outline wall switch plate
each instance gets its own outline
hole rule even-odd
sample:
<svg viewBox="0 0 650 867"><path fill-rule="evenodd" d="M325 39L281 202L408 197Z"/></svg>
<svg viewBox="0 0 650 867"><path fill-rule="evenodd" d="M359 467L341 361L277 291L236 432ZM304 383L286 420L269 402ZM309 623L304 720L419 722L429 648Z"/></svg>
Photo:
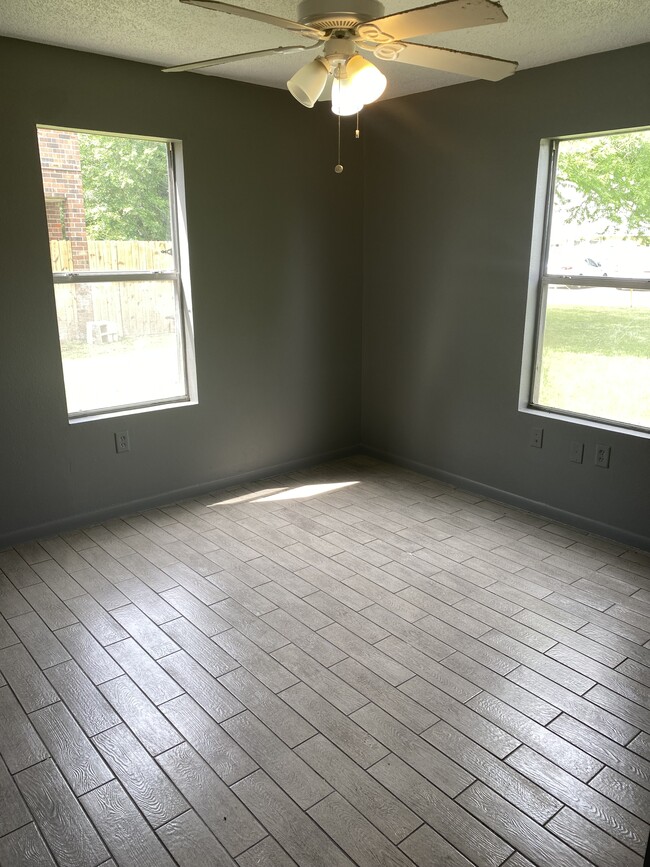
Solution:
<svg viewBox="0 0 650 867"><path fill-rule="evenodd" d="M543 428L532 428L530 432L529 445L536 448L542 448L543 438Z"/></svg>
<svg viewBox="0 0 650 867"><path fill-rule="evenodd" d="M584 449L584 444L576 441L572 441L570 445L570 461L582 464L583 461Z"/></svg>
<svg viewBox="0 0 650 867"><path fill-rule="evenodd" d="M612 447L600 444L596 444L595 461L595 465L604 468L609 468L611 448Z"/></svg>
<svg viewBox="0 0 650 867"><path fill-rule="evenodd" d="M115 442L115 449L118 454L130 451L129 435L128 431L123 431L121 432L117 432L114 434Z"/></svg>

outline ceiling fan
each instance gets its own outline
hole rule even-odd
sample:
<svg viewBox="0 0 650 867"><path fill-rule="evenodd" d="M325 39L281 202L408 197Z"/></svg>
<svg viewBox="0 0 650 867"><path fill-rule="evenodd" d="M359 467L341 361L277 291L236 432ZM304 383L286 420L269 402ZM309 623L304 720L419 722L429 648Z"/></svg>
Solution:
<svg viewBox="0 0 650 867"><path fill-rule="evenodd" d="M324 92L329 76L333 78L332 109L337 116L357 114L363 106L375 101L383 92L387 82L382 72L359 52L366 52L383 61L393 61L495 81L515 73L517 62L410 42L412 37L490 24L505 23L508 19L500 4L491 0L448 0L385 16L383 4L377 0L301 0L298 9L298 22L216 0L179 0L184 3L269 24L315 42L308 46L284 46L188 63L167 68L163 72L189 71L242 60L307 51L324 45L323 54L299 69L287 83L289 91L304 107L312 108Z"/></svg>

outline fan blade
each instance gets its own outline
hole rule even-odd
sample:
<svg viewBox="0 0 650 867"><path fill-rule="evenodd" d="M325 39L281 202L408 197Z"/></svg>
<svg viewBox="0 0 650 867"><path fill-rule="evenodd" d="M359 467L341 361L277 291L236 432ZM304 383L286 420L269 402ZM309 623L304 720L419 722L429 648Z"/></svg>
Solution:
<svg viewBox="0 0 650 867"><path fill-rule="evenodd" d="M217 58L193 62L162 69L163 72L181 72L204 68L246 59L250 59L278 54L290 54L313 49L315 46L288 46L262 50Z"/></svg>
<svg viewBox="0 0 650 867"><path fill-rule="evenodd" d="M323 31L286 19L255 10L251 10L215 0L180 0L180 2L205 8L244 18L260 21L293 32L301 34L308 38L322 39L325 35Z"/></svg>
<svg viewBox="0 0 650 867"><path fill-rule="evenodd" d="M401 40L423 35L484 25L506 22L508 19L500 4L485 0L445 0L435 4L414 9L366 22L356 29L365 40L381 42L389 41L384 38L373 38L372 31L376 36L389 35L394 40Z"/></svg>
<svg viewBox="0 0 650 867"><path fill-rule="evenodd" d="M492 81L498 81L514 73L518 66L517 62L476 54L412 43L390 43L392 44L376 46L373 53L378 59L393 60L400 62Z"/></svg>

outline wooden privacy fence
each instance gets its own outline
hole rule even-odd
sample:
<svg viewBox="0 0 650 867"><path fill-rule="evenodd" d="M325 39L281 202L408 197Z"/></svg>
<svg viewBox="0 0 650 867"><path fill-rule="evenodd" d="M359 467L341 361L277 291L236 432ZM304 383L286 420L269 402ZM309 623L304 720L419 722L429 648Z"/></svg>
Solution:
<svg viewBox="0 0 650 867"><path fill-rule="evenodd" d="M87 326L89 322L113 322L119 338L167 333L174 329L175 315L175 300L173 283L165 281L111 282L69 284L55 283L56 306L60 337L63 341L86 340L88 333ZM88 271L125 271L168 270L173 266L170 241L104 241L88 240ZM52 240L50 244L53 271L75 271L71 242L67 240Z"/></svg>
<svg viewBox="0 0 650 867"><path fill-rule="evenodd" d="M125 270L133 271L146 270L169 270L172 266L171 241L117 241L88 239L86 242L88 254L88 269L92 271L102 271ZM53 271L70 271L79 270L73 266L72 244L71 240L50 240L50 248Z"/></svg>

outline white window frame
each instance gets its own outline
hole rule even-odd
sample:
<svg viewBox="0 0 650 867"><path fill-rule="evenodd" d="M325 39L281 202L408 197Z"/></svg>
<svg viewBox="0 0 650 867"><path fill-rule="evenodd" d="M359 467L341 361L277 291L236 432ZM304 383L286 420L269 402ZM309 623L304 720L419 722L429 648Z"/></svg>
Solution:
<svg viewBox="0 0 650 867"><path fill-rule="evenodd" d="M176 322L180 330L179 339L179 352L182 357L185 388L184 393L166 398L123 405L98 408L68 414L69 423L83 422L187 405L194 405L198 403L194 337L189 268L189 259L182 152L182 144L180 140L139 135L64 127L46 124L38 124L36 129L53 130L162 142L166 144L173 268L168 270L136 271L76 271L52 272L53 284L71 284L106 282L143 282L162 281L171 282L174 287Z"/></svg>
<svg viewBox="0 0 650 867"><path fill-rule="evenodd" d="M620 278L604 276L571 276L547 271L559 147L561 141L617 135L629 132L643 131L646 127L637 128L546 138L541 141L534 215L530 273L520 394L520 409L538 414L586 423L591 426L650 436L650 429L616 420L603 418L561 408L546 406L538 401L548 290L549 285L608 287L623 289L650 290L650 280L634 278Z"/></svg>

